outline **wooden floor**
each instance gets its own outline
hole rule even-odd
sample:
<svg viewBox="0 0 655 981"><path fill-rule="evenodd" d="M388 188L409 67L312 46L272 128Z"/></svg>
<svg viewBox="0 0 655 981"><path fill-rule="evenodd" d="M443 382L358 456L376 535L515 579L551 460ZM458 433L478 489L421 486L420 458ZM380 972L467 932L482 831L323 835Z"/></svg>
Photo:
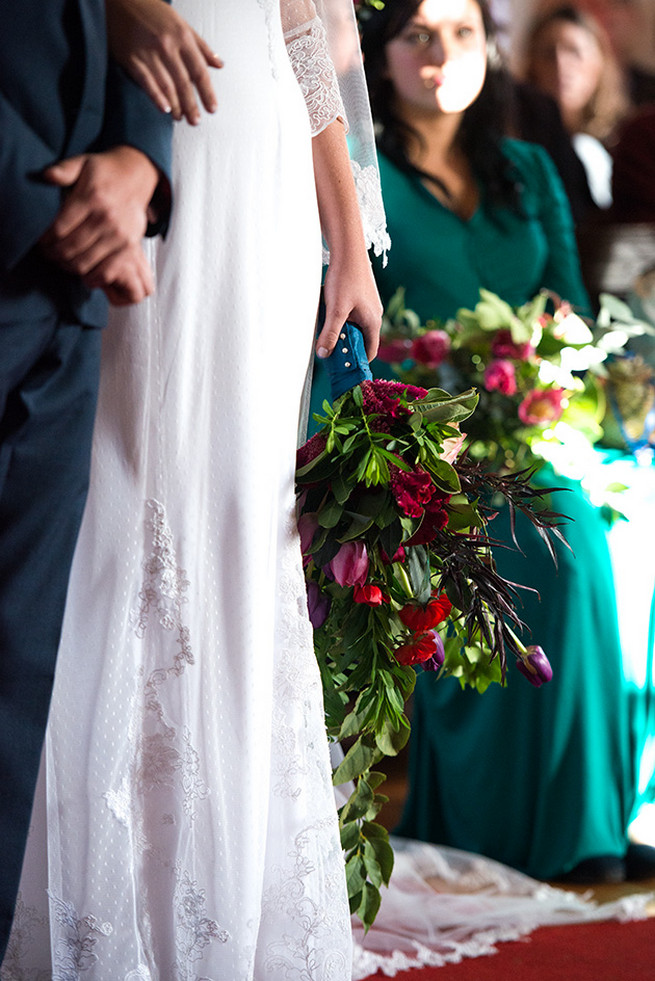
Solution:
<svg viewBox="0 0 655 981"><path fill-rule="evenodd" d="M377 768L387 773L387 780L380 788L379 792L389 797L389 802L382 809L377 819L382 824L391 832L401 818L407 787L407 772L408 752L406 748L399 756L393 759L389 758L383 764L379 764ZM565 884L567 890L586 895L600 903L610 902L635 893L655 893L655 877L647 880L629 881L618 884L604 884L596 886ZM655 900L650 905L651 915L655 916ZM561 887L561 884L554 882L552 885Z"/></svg>

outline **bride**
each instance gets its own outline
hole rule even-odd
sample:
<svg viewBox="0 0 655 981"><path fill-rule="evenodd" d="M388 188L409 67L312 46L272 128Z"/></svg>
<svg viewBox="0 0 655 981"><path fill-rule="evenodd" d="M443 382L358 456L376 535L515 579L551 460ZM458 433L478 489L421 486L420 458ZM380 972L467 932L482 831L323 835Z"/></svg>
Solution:
<svg viewBox="0 0 655 981"><path fill-rule="evenodd" d="M130 313L117 313L106 335L91 490L74 566L39 791L14 928L1 977L109 981L235 981L306 978L345 981L351 977L351 931L318 673L313 650L294 514L294 460L301 392L311 352L322 265L322 232L331 257L325 286L326 320L316 348L328 354L346 317L362 325L370 358L376 351L381 309L370 268L345 141L345 117L322 23L308 0L268 0L180 0L175 9L196 27L225 63L216 76L217 108L198 127L178 126L174 145L173 220L166 242L148 248L158 286L156 296ZM158 17L178 18L157 0L111 0L108 5L125 57Z"/></svg>

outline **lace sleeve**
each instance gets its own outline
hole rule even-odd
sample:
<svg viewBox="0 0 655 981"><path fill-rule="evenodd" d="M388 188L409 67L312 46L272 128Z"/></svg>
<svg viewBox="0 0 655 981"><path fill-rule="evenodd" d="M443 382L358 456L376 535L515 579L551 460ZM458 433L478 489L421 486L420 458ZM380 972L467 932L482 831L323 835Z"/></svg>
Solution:
<svg viewBox="0 0 655 981"><path fill-rule="evenodd" d="M338 118L348 127L335 69L330 56L325 26L318 15L313 0L281 0L282 21L288 54L307 106L313 137Z"/></svg>
<svg viewBox="0 0 655 981"><path fill-rule="evenodd" d="M386 253L390 246L381 192L373 128L363 67L353 0L280 0L282 23L291 62L307 103L314 135L320 132L335 119L340 118L348 130L348 143L364 231L368 245L386 262Z"/></svg>

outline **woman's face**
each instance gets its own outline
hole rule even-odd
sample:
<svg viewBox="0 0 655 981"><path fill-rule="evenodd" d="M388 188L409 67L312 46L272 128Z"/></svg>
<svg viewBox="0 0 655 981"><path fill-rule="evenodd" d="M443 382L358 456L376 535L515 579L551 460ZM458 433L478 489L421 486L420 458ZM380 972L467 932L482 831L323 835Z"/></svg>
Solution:
<svg viewBox="0 0 655 981"><path fill-rule="evenodd" d="M400 113L449 114L461 113L476 100L484 84L487 60L486 38L481 10L476 0L424 0L399 34L386 45L387 74L394 87Z"/></svg>
<svg viewBox="0 0 655 981"><path fill-rule="evenodd" d="M539 33L535 41L532 56L532 78L536 85L556 100L565 118L581 113L587 106L597 90L603 69L603 54L595 37L583 26L560 20L554 20L547 24Z"/></svg>

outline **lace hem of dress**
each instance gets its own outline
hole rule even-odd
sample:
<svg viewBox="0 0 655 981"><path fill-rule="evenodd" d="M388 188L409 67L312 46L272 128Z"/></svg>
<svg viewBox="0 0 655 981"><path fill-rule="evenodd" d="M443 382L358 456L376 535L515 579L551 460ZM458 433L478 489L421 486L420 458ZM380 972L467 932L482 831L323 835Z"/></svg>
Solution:
<svg viewBox="0 0 655 981"><path fill-rule="evenodd" d="M290 61L304 97L309 117L312 136L316 136L336 119L340 119L348 129L347 120L334 67L329 52L326 31L321 19L317 17L309 22L298 26L284 34Z"/></svg>

